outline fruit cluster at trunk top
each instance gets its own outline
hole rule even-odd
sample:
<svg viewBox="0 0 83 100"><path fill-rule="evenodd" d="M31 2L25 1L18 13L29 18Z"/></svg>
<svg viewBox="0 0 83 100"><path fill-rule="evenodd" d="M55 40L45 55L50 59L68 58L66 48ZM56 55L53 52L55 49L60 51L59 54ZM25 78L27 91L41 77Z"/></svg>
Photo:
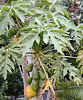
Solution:
<svg viewBox="0 0 83 100"><path fill-rule="evenodd" d="M30 73L32 71L32 76L28 76L26 81L28 85L31 85L31 88L36 91L40 88L42 87L43 82L46 78L45 72L44 74L42 67L41 70L37 70L37 68L35 67L36 68L33 72L32 70L33 70L34 65L35 64L31 63L27 65L29 66L26 67L26 71L29 75L29 71ZM47 70L49 69L44 68Z"/></svg>

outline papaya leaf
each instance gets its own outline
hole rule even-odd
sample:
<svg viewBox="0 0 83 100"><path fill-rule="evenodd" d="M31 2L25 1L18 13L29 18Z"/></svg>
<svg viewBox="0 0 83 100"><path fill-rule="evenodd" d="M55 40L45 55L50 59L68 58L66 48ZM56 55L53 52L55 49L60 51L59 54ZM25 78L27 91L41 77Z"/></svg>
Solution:
<svg viewBox="0 0 83 100"><path fill-rule="evenodd" d="M47 44L49 40L49 38L48 34L44 33L43 36L43 41Z"/></svg>
<svg viewBox="0 0 83 100"><path fill-rule="evenodd" d="M69 20L69 12L63 8L63 7L59 5L56 5L54 6L57 12L63 14L61 15L65 15Z"/></svg>
<svg viewBox="0 0 83 100"><path fill-rule="evenodd" d="M34 47L32 47L36 54L38 51L38 46L39 46L37 42L35 41L34 40L33 46Z"/></svg>
<svg viewBox="0 0 83 100"><path fill-rule="evenodd" d="M17 64L23 65L22 58L21 60L22 54L22 53L20 49L18 48L19 49L15 48L11 49L9 46L9 48L5 48L3 46L0 50L0 76L2 74L5 80L7 76L7 72L13 73L12 72L12 70L16 69L15 68L14 63L17 62Z"/></svg>
<svg viewBox="0 0 83 100"><path fill-rule="evenodd" d="M59 98L61 100L71 100L69 99L74 100L82 100L83 98L83 86L72 86L68 87L59 91L56 91L56 95L58 99Z"/></svg>
<svg viewBox="0 0 83 100"><path fill-rule="evenodd" d="M67 30L63 29L59 29L59 25L58 24L54 24L52 23L56 23L53 21L56 16L54 14L53 16L51 12L49 13L48 13L44 11L46 13L41 14L42 13L38 13L40 14L37 18L37 16L32 16L30 21L29 22L28 27L27 25L26 29L29 29L29 27L31 28L30 32L28 31L26 31L27 34L27 32L32 34L31 40L30 40L29 38L28 42L24 43L22 40L20 46L23 46L23 44L26 49L24 52L24 49L23 50L24 53L26 50L32 46L34 41L33 36L35 36L35 34L37 34L36 38L35 39L39 45L39 41L41 41L37 38L39 37L38 34L41 34L39 33L43 32L43 41L47 44L49 42L51 43L49 44L54 44L55 49L62 54L63 54L62 51L63 45L70 47L73 51L74 50L70 43L71 38L70 40ZM32 42L31 46L27 44L32 40ZM23 41L23 37L22 35L22 39ZM28 48L26 48L26 44L27 46ZM28 35L25 36L28 37ZM37 6L36 9L37 11ZM67 20L69 21L68 18ZM51 24L49 24L50 22Z"/></svg>
<svg viewBox="0 0 83 100"><path fill-rule="evenodd" d="M80 50L76 59L76 62L79 62L78 67L79 69L80 67L81 73L82 75L83 73L83 50Z"/></svg>
<svg viewBox="0 0 83 100"><path fill-rule="evenodd" d="M20 20L24 23L25 19L25 15L28 9L28 4L30 4L26 1L15 1L10 4L12 4L12 8L14 12L14 14L16 14Z"/></svg>
<svg viewBox="0 0 83 100"><path fill-rule="evenodd" d="M0 5L1 12L0 13L0 33L1 35L4 31L5 33L5 30L8 30L8 24L11 24L13 26L14 25L14 21L12 17L11 11L11 7L10 6Z"/></svg>
<svg viewBox="0 0 83 100"><path fill-rule="evenodd" d="M18 44L19 42L19 46L23 46L22 50L23 52L23 56L24 56L29 48L32 47L35 40L37 41L38 37L38 34L40 34L33 31L31 31L31 32L27 34L26 33L22 33L21 32L22 36L19 41ZM28 41L27 42L27 40L28 40Z"/></svg>

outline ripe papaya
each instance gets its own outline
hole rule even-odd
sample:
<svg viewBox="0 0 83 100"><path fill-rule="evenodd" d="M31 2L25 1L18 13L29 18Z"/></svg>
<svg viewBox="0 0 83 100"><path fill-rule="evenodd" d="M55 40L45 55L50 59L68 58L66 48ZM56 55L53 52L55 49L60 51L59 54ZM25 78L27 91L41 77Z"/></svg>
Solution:
<svg viewBox="0 0 83 100"><path fill-rule="evenodd" d="M26 94L28 98L32 98L32 97L36 96L37 92L36 91L32 89L31 85L28 85L26 88Z"/></svg>
<svg viewBox="0 0 83 100"><path fill-rule="evenodd" d="M32 76L33 79L36 80L40 77L39 76L38 71L33 71Z"/></svg>
<svg viewBox="0 0 83 100"><path fill-rule="evenodd" d="M15 44L18 40L19 42L19 36L16 36L15 34L14 38L14 42Z"/></svg>
<svg viewBox="0 0 83 100"><path fill-rule="evenodd" d="M42 87L43 83L43 80L39 80L39 87Z"/></svg>
<svg viewBox="0 0 83 100"><path fill-rule="evenodd" d="M27 73L32 71L33 69L33 63L30 63L30 65L29 63L25 69Z"/></svg>
<svg viewBox="0 0 83 100"><path fill-rule="evenodd" d="M32 80L32 77L30 76L28 76L27 81L26 79L27 84L31 84Z"/></svg>
<svg viewBox="0 0 83 100"><path fill-rule="evenodd" d="M31 85L32 89L36 91L37 89L38 91L38 81L34 80Z"/></svg>
<svg viewBox="0 0 83 100"><path fill-rule="evenodd" d="M46 76L44 72L42 71L39 72L40 78L41 80L45 80L46 78Z"/></svg>

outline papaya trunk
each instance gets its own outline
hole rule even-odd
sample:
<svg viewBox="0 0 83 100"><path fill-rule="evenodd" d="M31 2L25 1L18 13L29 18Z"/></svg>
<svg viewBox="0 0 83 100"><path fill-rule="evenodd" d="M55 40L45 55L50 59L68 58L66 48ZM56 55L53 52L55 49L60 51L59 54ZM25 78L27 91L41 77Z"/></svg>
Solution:
<svg viewBox="0 0 83 100"><path fill-rule="evenodd" d="M28 76L27 72L26 71L24 66L22 66L23 76L24 89L24 95L26 98L26 89L27 85L26 80ZM23 62L26 66L27 62L27 57L23 57Z"/></svg>
<svg viewBox="0 0 83 100"><path fill-rule="evenodd" d="M27 56L27 60L28 64L29 64L35 61L34 58L31 53L32 53L32 49L29 49L28 52ZM34 98L30 98L27 100L36 100L36 97L32 97ZM32 76L32 72L29 72L30 76Z"/></svg>
<svg viewBox="0 0 83 100"><path fill-rule="evenodd" d="M38 93L36 97L36 100L43 100L43 97L41 93L41 88L40 90L39 88Z"/></svg>

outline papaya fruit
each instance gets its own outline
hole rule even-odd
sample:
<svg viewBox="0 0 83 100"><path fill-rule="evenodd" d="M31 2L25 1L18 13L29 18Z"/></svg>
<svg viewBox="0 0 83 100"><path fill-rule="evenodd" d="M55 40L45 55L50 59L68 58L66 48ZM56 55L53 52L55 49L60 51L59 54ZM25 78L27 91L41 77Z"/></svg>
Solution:
<svg viewBox="0 0 83 100"><path fill-rule="evenodd" d="M40 77L39 76L38 71L33 71L32 76L33 79L36 80Z"/></svg>
<svg viewBox="0 0 83 100"><path fill-rule="evenodd" d="M39 80L39 87L42 87L43 83L43 80Z"/></svg>
<svg viewBox="0 0 83 100"><path fill-rule="evenodd" d="M38 81L34 80L31 85L32 89L36 91L37 89L38 91L39 86L38 85Z"/></svg>
<svg viewBox="0 0 83 100"><path fill-rule="evenodd" d="M36 96L37 92L36 91L32 89L31 85L28 85L26 88L26 94L28 98L31 98Z"/></svg>
<svg viewBox="0 0 83 100"><path fill-rule="evenodd" d="M32 77L30 76L28 76L27 81L26 79L27 84L31 84L32 80Z"/></svg>
<svg viewBox="0 0 83 100"><path fill-rule="evenodd" d="M15 34L14 38L14 42L15 44L18 40L19 42L19 36L16 36Z"/></svg>
<svg viewBox="0 0 83 100"><path fill-rule="evenodd" d="M33 69L33 63L30 63L30 65L29 63L25 69L27 73L32 71Z"/></svg>
<svg viewBox="0 0 83 100"><path fill-rule="evenodd" d="M46 76L44 72L42 71L39 72L40 78L41 80L45 80L46 78Z"/></svg>

